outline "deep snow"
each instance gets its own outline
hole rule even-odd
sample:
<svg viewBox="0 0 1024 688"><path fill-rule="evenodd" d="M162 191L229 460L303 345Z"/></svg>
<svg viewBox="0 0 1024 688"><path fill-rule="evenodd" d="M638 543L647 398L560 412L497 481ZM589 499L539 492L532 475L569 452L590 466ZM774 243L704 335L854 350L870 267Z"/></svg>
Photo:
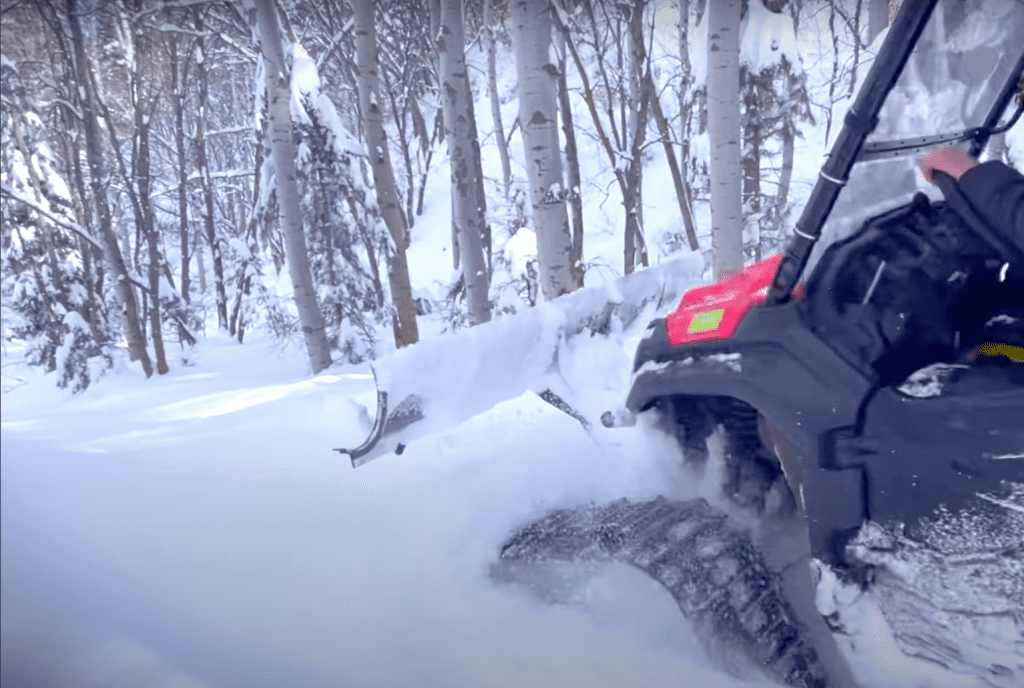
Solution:
<svg viewBox="0 0 1024 688"><path fill-rule="evenodd" d="M368 367L337 367L311 378L300 346L281 347L251 336L244 346L212 336L163 377L145 381L134 367L121 365L79 397L54 389L52 378L21 368L17 350L5 350L2 407L2 569L2 680L5 687L46 688L200 688L284 686L493 687L732 686L771 685L728 675L707 657L666 591L626 566L612 566L582 585L573 605L546 607L517 589L494 586L486 572L507 532L551 508L627 496L638 500L658 494L686 498L702 492L679 469L675 451L639 426L606 433L598 444L574 421L528 393L356 470L329 448L345 444L372 420L374 392ZM866 688L979 686L979 682L901 655L872 601L828 578L819 593L822 604L844 608L849 635L837 639ZM451 280L446 162L431 171L425 214L416 219L410 259L414 287L439 297ZM628 365L640 331L632 330L609 339L580 340L562 362L581 397L610 401L625 399ZM607 192L609 179L587 173L584 185L588 285L615 277L621 265L621 204ZM680 223L661 151L653 146L645 177L645 222L650 238ZM890 175L865 165L860 175L875 182L868 193L845 192L836 211L860 217L873 208L858 199L902 196L921 187L908 160ZM820 121L798 142L792 196L798 208L815 179L825 143ZM477 105L487 175L499 177L484 100ZM604 170L603 154L589 137L579 136L584 169ZM516 116L508 61L499 80L506 125ZM817 47L798 36L804 60L830 58L828 40ZM806 63L818 103L828 69ZM1018 126L1007 138L1018 162L1024 149L1024 128ZM513 173L523 177L521 141L512 138ZM939 107L959 115L958 93L945 93ZM425 338L441 329L438 320L422 319ZM709 227L707 205L695 208L700 227ZM833 116L839 122L849 101L840 100Z"/></svg>
<svg viewBox="0 0 1024 688"><path fill-rule="evenodd" d="M622 453L596 447L575 422L528 394L451 430L418 442L401 457L384 457L356 471L329 449L358 416L351 399L372 399L372 382L362 373L343 373L307 379L299 352L274 357L265 346L206 341L192 366L148 382L126 373L71 399L38 379L5 395L3 407L3 683L14 686L414 686L665 686L684 676L703 686L747 686L706 666L687 625L664 590L627 568L613 568L591 583L579 608L548 608L489 582L485 571L509 529L552 505L678 491L667 457L634 449L639 438L625 430ZM596 361L609 342L597 340L586 348Z"/></svg>
<svg viewBox="0 0 1024 688"><path fill-rule="evenodd" d="M708 658L667 592L638 572L618 564L581 583L573 604L548 607L516 588L497 586L486 576L501 541L513 528L555 507L663 494L686 499L704 490L680 470L675 449L643 425L605 432L596 443L577 423L528 392L454 428L414 442L402 456L388 455L356 470L329 449L364 423L359 417L373 401L372 381L365 369L341 369L310 379L299 348L276 352L265 342L244 345L212 338L201 344L192 364L149 382L127 369L73 398L23 370L27 383L4 395L2 429L2 677L5 686L183 688L290 686L498 687L731 686L772 685L727 674ZM832 582L820 595L845 608L849 634L839 639L866 687L978 686L978 682L901 655L871 601ZM624 397L635 332L576 340L566 352L570 384L584 384L596 394Z"/></svg>

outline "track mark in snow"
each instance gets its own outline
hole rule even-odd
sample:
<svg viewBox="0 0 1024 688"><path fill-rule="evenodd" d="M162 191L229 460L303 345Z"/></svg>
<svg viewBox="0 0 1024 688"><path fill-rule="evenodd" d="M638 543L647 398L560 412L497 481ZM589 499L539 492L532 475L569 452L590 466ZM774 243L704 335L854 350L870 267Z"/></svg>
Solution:
<svg viewBox="0 0 1024 688"><path fill-rule="evenodd" d="M816 653L783 592L781 578L770 569L747 535L729 527L726 516L702 499L683 502L661 499L635 503L623 499L602 507L556 510L519 530L502 545L499 561L492 566L491 575L497 581L537 583L534 565L553 561L588 565L603 561L619 561L639 568L665 587L708 644L726 646L787 685L811 688L830 685Z"/></svg>

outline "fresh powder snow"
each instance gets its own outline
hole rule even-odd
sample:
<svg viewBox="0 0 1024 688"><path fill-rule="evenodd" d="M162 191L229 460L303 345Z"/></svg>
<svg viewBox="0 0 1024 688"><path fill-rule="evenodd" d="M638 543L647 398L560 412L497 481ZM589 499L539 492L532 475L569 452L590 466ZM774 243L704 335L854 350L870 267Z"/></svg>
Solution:
<svg viewBox="0 0 1024 688"><path fill-rule="evenodd" d="M2 429L3 609L4 683L66 688L83 685L208 688L224 686L559 686L768 686L754 675L731 676L708 657L667 592L638 572L618 564L582 577L572 601L549 607L522 590L494 584L486 574L508 532L552 508L662 495L684 499L699 494L670 440L643 426L609 430L597 442L576 421L527 393L357 469L329 449L343 437L365 433L375 396L368 368L340 367L310 378L300 348L208 338L191 355L192 364L150 381L126 366L76 397L59 390L32 370L16 371L24 383L4 394ZM838 644L855 665L865 688L984 685L898 652L872 599L831 582L818 595L843 608L849 628ZM608 337L580 337L565 351L567 380L583 396L623 399L628 385L631 348L644 324Z"/></svg>
<svg viewBox="0 0 1024 688"><path fill-rule="evenodd" d="M591 432L529 391L494 403L495 391L464 389L466 406L485 410L410 443L401 456L385 455L357 469L330 449L363 439L373 421L375 394L371 366L337 366L311 377L301 346L270 341L253 332L243 345L213 334L172 362L170 374L149 380L125 360L79 396L55 388L52 377L22 366L18 348L4 343L0 500L2 530L2 678L5 686L178 688L388 686L393 688L775 686L749 673L726 671L722 657L710 657L665 589L626 565L610 565L581 576L570 602L547 606L520 588L497 585L486 575L507 533L554 508L662 495L685 500L708 492L681 468L677 446L647 425ZM872 597L822 571L817 591L820 612L841 612L845 629L836 641L864 688L980 688L984 682L902 654ZM621 405L628 390L632 357L647 321L641 317L631 328L602 337L579 336L559 349L561 379L588 418ZM622 205L607 193L610 172L595 140L579 136L580 162L588 177L583 184L587 285L610 282L621 265ZM430 172L424 214L416 218L408 260L415 293L440 298L452 282L447 160ZM801 21L820 29L792 37L792 25L755 4L746 28L766 40L744 44L744 62L759 67L799 52L816 102L825 102L831 46L823 12ZM650 237L680 224L665 160L655 146L644 177L644 223ZM339 118L320 90L315 61L295 45L292 112L303 120L305 96L329 123L339 147L350 146ZM814 110L819 123L798 140L791 198L799 209L815 180L826 145L821 109ZM864 166L862 174L889 190L918 189L911 160ZM916 91L906 97L922 120L960 118L963 89L948 87L929 108ZM507 242L507 258L516 274L525 273L536 244L527 228ZM516 119L512 59L499 59L504 122ZM846 191L836 212L851 210L847 226L877 207L862 200L891 197ZM690 34L695 87L705 80L706 25ZM490 122L480 116L483 163L488 179L501 178L495 148L487 143ZM439 356L424 373L458 382L457 363ZM510 135L514 175L525 176L519 132ZM1006 135L1011 154L1021 161L1024 134L1019 126ZM420 319L425 343L442 328L438 319ZM925 134L914 121L895 118L897 133ZM706 202L694 207L699 228L709 226ZM707 137L691 140L693 154L707 156ZM484 361L480 341L458 353ZM840 123L850 101L835 101L833 119ZM513 350L493 366L522 364ZM1012 0L987 0L986 7L999 12ZM879 44L862 54L864 74ZM472 47L467 58L479 68L484 58ZM569 89L578 89L578 76L570 69ZM482 92L476 112L488 112Z"/></svg>

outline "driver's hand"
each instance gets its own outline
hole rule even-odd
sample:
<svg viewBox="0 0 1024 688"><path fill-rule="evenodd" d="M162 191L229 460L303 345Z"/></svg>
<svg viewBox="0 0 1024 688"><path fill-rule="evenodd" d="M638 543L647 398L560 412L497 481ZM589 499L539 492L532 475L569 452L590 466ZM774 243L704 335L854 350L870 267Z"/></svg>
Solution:
<svg viewBox="0 0 1024 688"><path fill-rule="evenodd" d="M962 174L980 164L960 148L955 146L950 146L938 149L921 156L918 161L923 178L929 182L933 182L933 172L938 171L945 172L958 181Z"/></svg>

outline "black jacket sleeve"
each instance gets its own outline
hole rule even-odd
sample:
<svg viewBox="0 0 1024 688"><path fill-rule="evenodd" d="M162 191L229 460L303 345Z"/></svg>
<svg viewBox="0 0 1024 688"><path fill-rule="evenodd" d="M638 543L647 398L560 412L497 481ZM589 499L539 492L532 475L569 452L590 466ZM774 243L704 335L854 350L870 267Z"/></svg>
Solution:
<svg viewBox="0 0 1024 688"><path fill-rule="evenodd" d="M1002 232L1024 251L1024 175L998 161L989 161L969 170L961 176L959 184L964 194L979 213L983 215L995 229Z"/></svg>

